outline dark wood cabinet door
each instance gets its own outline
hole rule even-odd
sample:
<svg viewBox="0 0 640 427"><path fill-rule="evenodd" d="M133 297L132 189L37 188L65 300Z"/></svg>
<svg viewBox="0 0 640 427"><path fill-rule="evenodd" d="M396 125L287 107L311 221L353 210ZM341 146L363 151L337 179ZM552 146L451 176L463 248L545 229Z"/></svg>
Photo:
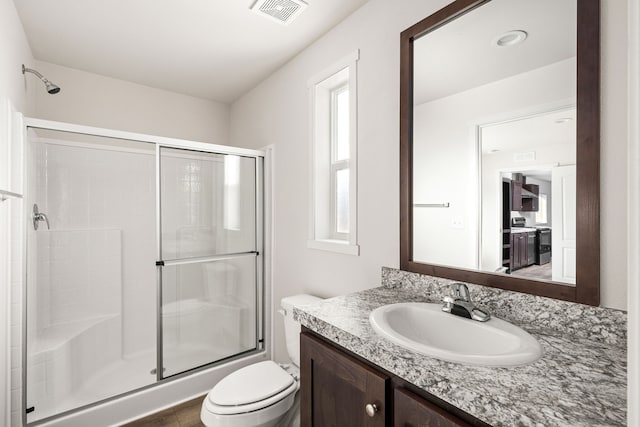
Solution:
<svg viewBox="0 0 640 427"><path fill-rule="evenodd" d="M301 338L301 426L306 427L362 427L366 426L385 427L387 402L386 390L389 383L389 378L308 334L302 333ZM371 417L366 411L366 405L375 405L376 410Z"/></svg>
<svg viewBox="0 0 640 427"><path fill-rule="evenodd" d="M520 252L521 248L520 246L519 233L511 233L511 270L515 270L521 267L521 257Z"/></svg>
<svg viewBox="0 0 640 427"><path fill-rule="evenodd" d="M471 425L438 407L419 396L407 390L398 388L394 390L394 427L466 427Z"/></svg>
<svg viewBox="0 0 640 427"><path fill-rule="evenodd" d="M533 184L525 184L521 187L533 195L533 197L523 198L522 203L522 211L537 212L539 208L538 207L539 185Z"/></svg>
<svg viewBox="0 0 640 427"><path fill-rule="evenodd" d="M511 211L518 211L522 210L522 183L518 181L513 181L512 179L511 184L511 194L512 198L511 205Z"/></svg>
<svg viewBox="0 0 640 427"><path fill-rule="evenodd" d="M528 233L511 233L511 265L512 271L529 265L528 260Z"/></svg>

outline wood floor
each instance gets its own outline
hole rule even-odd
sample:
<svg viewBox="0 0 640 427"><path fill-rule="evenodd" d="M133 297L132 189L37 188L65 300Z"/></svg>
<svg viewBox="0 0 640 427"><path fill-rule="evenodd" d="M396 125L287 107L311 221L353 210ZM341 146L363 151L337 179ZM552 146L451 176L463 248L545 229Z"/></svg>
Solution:
<svg viewBox="0 0 640 427"><path fill-rule="evenodd" d="M200 420L201 405L206 395L203 396L151 415L128 424L123 425L122 427L205 427ZM288 413L287 412L275 427L300 427L300 401L298 393L292 406Z"/></svg>
<svg viewBox="0 0 640 427"><path fill-rule="evenodd" d="M541 265L534 265L513 271L511 273L512 275L517 276L540 279L545 280L552 280L552 265L550 261L549 263Z"/></svg>
<svg viewBox="0 0 640 427"><path fill-rule="evenodd" d="M205 396L202 396L176 406L151 415L142 419L124 425L123 427L199 427L204 426L200 420L200 413L202 402Z"/></svg>

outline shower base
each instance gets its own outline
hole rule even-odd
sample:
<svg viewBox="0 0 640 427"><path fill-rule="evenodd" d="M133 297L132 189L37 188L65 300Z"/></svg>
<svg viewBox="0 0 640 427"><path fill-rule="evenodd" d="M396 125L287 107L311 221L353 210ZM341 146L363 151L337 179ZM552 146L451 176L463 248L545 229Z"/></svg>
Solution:
<svg viewBox="0 0 640 427"><path fill-rule="evenodd" d="M80 387L65 396L59 397L55 405L36 407L35 411L29 414L28 422L32 422L81 407L151 385L156 383L155 367L156 363L156 356L155 347L130 357L116 361L102 367L91 375ZM173 356L167 364L171 366L192 366L194 357L199 360L208 357L208 361L220 359L220 355L211 348L207 349L202 348L198 349L194 347L187 352L183 347L184 354L177 356Z"/></svg>
<svg viewBox="0 0 640 427"><path fill-rule="evenodd" d="M56 396L51 399L40 399L42 403L34 405L35 410L28 415L28 422L39 420L115 396L133 390L153 384L156 380L155 376L149 373L150 369L155 366L155 347L131 357L114 361L101 367L93 372L82 384L65 394Z"/></svg>

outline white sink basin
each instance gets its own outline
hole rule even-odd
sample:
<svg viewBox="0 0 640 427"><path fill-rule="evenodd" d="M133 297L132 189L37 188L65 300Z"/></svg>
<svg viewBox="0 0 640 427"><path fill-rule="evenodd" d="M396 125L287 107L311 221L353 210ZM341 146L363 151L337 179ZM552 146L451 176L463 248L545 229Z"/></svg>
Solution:
<svg viewBox="0 0 640 427"><path fill-rule="evenodd" d="M515 366L530 363L542 356L542 348L535 338L521 328L502 320L492 317L488 322L480 322L441 311L442 304L426 303L397 303L383 306L371 312L369 320L376 333L403 347L420 353L447 361L486 366Z"/></svg>

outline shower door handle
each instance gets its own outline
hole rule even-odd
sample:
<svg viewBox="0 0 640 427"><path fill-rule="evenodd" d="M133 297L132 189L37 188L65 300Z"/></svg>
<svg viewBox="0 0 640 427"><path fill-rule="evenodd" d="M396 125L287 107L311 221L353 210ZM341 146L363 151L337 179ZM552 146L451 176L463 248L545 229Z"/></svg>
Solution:
<svg viewBox="0 0 640 427"><path fill-rule="evenodd" d="M35 230L37 231L39 226L39 222L43 221L46 222L47 228L48 231L50 228L50 224L47 216L45 213L39 212L38 205L34 203L33 208L33 213L32 217L34 229Z"/></svg>

